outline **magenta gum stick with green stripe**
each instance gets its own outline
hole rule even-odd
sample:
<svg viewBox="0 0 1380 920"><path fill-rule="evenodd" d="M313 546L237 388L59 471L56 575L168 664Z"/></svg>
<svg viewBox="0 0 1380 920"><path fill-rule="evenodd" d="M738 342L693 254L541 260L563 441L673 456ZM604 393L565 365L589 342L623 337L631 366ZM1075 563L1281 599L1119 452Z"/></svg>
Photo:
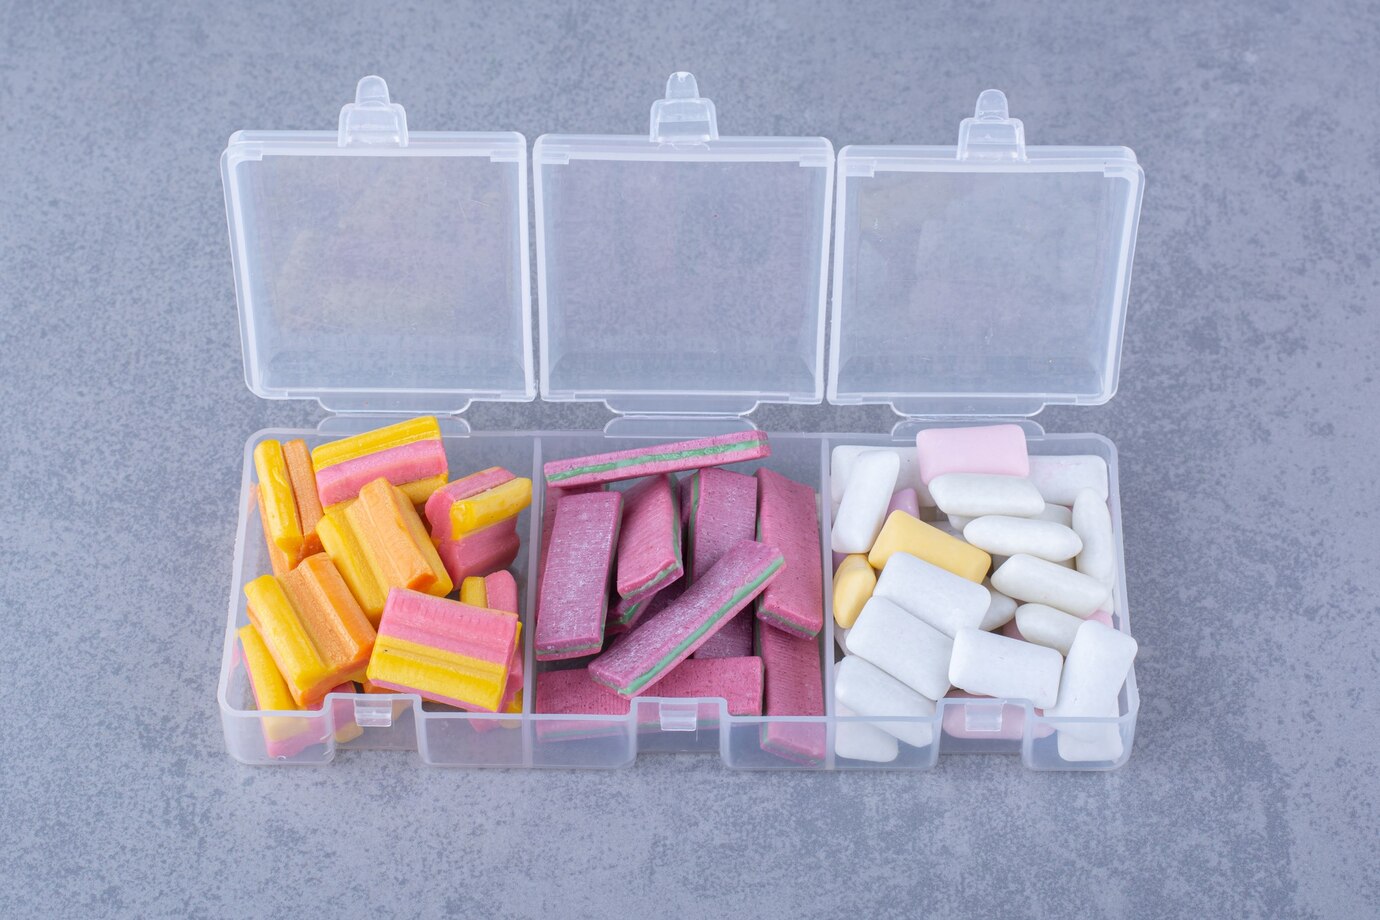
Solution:
<svg viewBox="0 0 1380 920"><path fill-rule="evenodd" d="M606 483L665 473L671 473L769 457L771 452L766 433L754 430L712 437L548 462L543 465L547 485L565 487Z"/></svg>
<svg viewBox="0 0 1380 920"><path fill-rule="evenodd" d="M608 583L620 526L622 493L597 491L560 497L551 534L551 546L541 580L534 644L537 660L557 660L591 654L601 649L604 637Z"/></svg>
<svg viewBox="0 0 1380 920"><path fill-rule="evenodd" d="M674 602L656 614L646 618L624 636L608 651L593 660L589 668L591 678L625 696L633 696L646 691L705 642L733 615L747 606L780 573L785 560L777 548L745 539L729 550L713 567L694 583Z"/></svg>
<svg viewBox="0 0 1380 920"><path fill-rule="evenodd" d="M677 484L669 474L660 474L648 478L624 492L622 524L617 548L616 589L623 602L615 609L623 609L651 596L681 577L683 573Z"/></svg>

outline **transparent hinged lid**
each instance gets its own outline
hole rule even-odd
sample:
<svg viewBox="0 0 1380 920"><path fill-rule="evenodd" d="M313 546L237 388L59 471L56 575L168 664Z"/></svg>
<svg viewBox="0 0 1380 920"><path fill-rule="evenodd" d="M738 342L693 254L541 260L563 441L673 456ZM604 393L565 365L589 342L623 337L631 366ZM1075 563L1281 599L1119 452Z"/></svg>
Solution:
<svg viewBox="0 0 1380 920"><path fill-rule="evenodd" d="M962 120L957 147L849 146L840 151L828 398L836 404L889 403L902 415L1030 415L1050 404L1102 404L1115 394L1143 176L1132 151L1123 147L1027 147L1022 122L1008 116L1006 96L995 89L980 95L974 117Z"/></svg>
<svg viewBox="0 0 1380 920"><path fill-rule="evenodd" d="M518 133L410 132L402 106L392 103L383 79L371 75L358 83L355 102L343 106L336 131L241 131L232 136L221 160L248 386L267 398L314 398L333 410L451 412L463 410L471 400L530 400L535 394L531 349L525 138Z"/></svg>
<svg viewBox="0 0 1380 920"><path fill-rule="evenodd" d="M668 80L665 98L652 105L650 132L642 136L545 135L536 140L533 151L539 293L541 390L545 400L604 400L616 413L747 413L761 401L818 403L823 397L824 310L834 148L826 138L720 137L714 103L700 95L693 75L677 72Z"/></svg>

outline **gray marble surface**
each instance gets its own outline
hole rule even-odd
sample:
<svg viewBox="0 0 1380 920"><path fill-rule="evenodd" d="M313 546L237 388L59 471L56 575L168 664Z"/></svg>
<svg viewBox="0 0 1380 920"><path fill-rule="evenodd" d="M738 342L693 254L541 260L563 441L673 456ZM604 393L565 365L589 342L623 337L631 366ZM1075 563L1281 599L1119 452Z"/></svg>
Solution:
<svg viewBox="0 0 1380 920"><path fill-rule="evenodd" d="M602 4L73 4L0 2L0 380L5 406L0 463L0 700L0 916L109 916L582 916L1362 917L1380 914L1380 783L1376 536L1377 148L1373 68L1380 18L1368 3L867 4L761 3ZM982 87L1005 88L1033 143L1123 143L1137 150L1148 176L1120 393L1107 407L1044 412L1048 430L1104 432L1121 448L1127 561L1143 703L1132 761L1110 775L1033 774L1008 757L954 757L927 775L735 775L713 757L645 756L631 772L430 771L405 754L361 753L321 770L253 769L224 754L214 697L244 438L260 426L315 424L316 406L258 400L244 388L217 158L230 131L243 127L329 127L361 74L383 73L415 126L636 133L668 72L693 70L729 133L825 134L836 142L946 142ZM763 428L877 431L891 426L888 410L818 407L761 410ZM477 427L598 427L602 407L477 406Z"/></svg>

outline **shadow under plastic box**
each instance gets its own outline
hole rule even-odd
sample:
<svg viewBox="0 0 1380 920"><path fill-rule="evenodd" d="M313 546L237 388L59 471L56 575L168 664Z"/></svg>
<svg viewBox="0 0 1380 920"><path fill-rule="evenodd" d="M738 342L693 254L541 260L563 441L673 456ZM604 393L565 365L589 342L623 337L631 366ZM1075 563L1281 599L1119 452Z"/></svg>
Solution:
<svg viewBox="0 0 1380 920"><path fill-rule="evenodd" d="M541 469L545 461L674 440L677 436L610 438L602 432L460 432L441 422L452 477L496 465L534 480L533 504L517 521L523 547L511 568L517 580L526 659L523 714L464 713L423 701L414 695L332 694L318 712L256 712L237 645L236 630L248 622L242 585L269 570L257 508L249 502L253 447L264 439L304 439L310 447L345 435L349 430L264 430L253 435L245 446L237 539L218 695L227 750L236 760L251 764L321 765L331 762L339 751L357 749L414 750L429 766L611 768L632 765L639 753L718 752L727 767L749 770L924 770L933 767L941 753L1018 753L1027 768L1042 770L1109 770L1121 765L1130 756L1139 702L1133 670L1122 690L1115 719L1054 719L1037 716L1027 700L943 700L929 720L844 717L834 715L832 663L838 658L831 607L830 501L819 504L826 619L818 642L825 669L825 717L729 716L724 701L640 698L625 717L534 714L536 673L548 666L535 663L530 640L535 614L534 582L544 493ZM731 467L747 473L762 465L830 495L829 462L833 447L840 444L913 445L912 435L897 441L891 435L784 433L770 435L771 457ZM834 756L833 731L843 721L926 723L934 741L920 749L901 742L897 760L878 764ZM1108 461L1111 518L1117 547L1116 628L1129 633L1115 447L1096 434L1047 435L1029 434L1031 454L1096 454ZM1115 762L1067 762L1058 755L1055 729L1086 723L1120 733L1124 754ZM819 761L788 759L763 747L768 733L800 739L825 753ZM964 726L960 738L943 731L947 724ZM550 663L552 667L580 666L582 661ZM358 431L379 422L360 420Z"/></svg>

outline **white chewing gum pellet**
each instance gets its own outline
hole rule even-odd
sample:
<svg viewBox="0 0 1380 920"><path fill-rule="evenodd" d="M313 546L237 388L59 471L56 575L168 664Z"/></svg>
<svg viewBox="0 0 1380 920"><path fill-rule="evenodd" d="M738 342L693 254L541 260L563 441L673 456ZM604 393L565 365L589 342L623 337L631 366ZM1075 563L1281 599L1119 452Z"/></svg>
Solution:
<svg viewBox="0 0 1380 920"><path fill-rule="evenodd" d="M1054 705L1058 695L1063 658L1052 649L976 629L962 629L954 640L948 680L962 691L984 696L1028 700L1037 708L1044 709Z"/></svg>
<svg viewBox="0 0 1380 920"><path fill-rule="evenodd" d="M973 518L989 515L1007 515L1025 517L1037 515L1043 511L1045 502L1038 490L1029 480L1022 477L966 473L949 473L935 478L930 484L931 494L940 510L947 514Z"/></svg>
<svg viewBox="0 0 1380 920"><path fill-rule="evenodd" d="M1032 516L1032 519L1052 522L1071 528L1072 514L1069 506L1050 503L1046 500L1045 508L1040 514Z"/></svg>
<svg viewBox="0 0 1380 920"><path fill-rule="evenodd" d="M1085 619L1098 609L1108 596L1108 587L1095 579L1056 563L1019 553L1010 557L991 574L991 582L996 589L1020 601L1047 605Z"/></svg>
<svg viewBox="0 0 1380 920"><path fill-rule="evenodd" d="M978 628L987 631L997 630L1012 620L1016 613L1018 605L1015 600L993 588L989 581L983 583L988 589L991 599L988 609Z"/></svg>
<svg viewBox="0 0 1380 920"><path fill-rule="evenodd" d="M964 539L969 543L988 552L1008 556L1024 553L1051 561L1062 561L1075 557L1083 548L1083 542L1074 530L1061 524L1036 519L999 515L992 515L974 519L963 528Z"/></svg>
<svg viewBox="0 0 1380 920"><path fill-rule="evenodd" d="M948 515L947 518L949 526L959 531L963 531L969 523L976 519L959 515Z"/></svg>
<svg viewBox="0 0 1380 920"><path fill-rule="evenodd" d="M869 552L882 527L896 482L899 469L899 458L894 451L872 451L861 454L852 465L838 513L834 521L831 542L833 551L853 554Z"/></svg>
<svg viewBox="0 0 1380 920"><path fill-rule="evenodd" d="M916 490L921 507L933 507L934 503L927 488L920 480L916 450L912 448L890 448L861 445L839 445L834 448L831 455L831 498L836 506L842 499L847 481L857 457L865 452L884 452L896 454L899 463L896 489L911 488Z"/></svg>
<svg viewBox="0 0 1380 920"><path fill-rule="evenodd" d="M936 702L920 694L860 657L849 655L836 664L835 681L836 703L861 716L898 717L927 720L935 715ZM926 747L933 739L933 726L928 722L876 722L876 727L915 747Z"/></svg>
<svg viewBox="0 0 1380 920"><path fill-rule="evenodd" d="M1072 512L1072 527L1081 540L1082 547L1075 560L1078 571L1097 580L1110 588L1114 585L1116 570L1114 545L1110 512L1104 498L1099 498L1096 492L1090 489L1084 489L1076 496Z"/></svg>
<svg viewBox="0 0 1380 920"><path fill-rule="evenodd" d="M1046 717L1106 717L1119 715L1118 698L1138 649L1136 641L1128 635L1095 621L1086 621L1079 627L1065 662L1056 704L1046 710ZM1069 761L1116 760L1123 754L1119 728L1115 723L1058 726L1060 757Z"/></svg>
<svg viewBox="0 0 1380 920"><path fill-rule="evenodd" d="M1068 506L1072 505L1078 492L1085 488L1091 488L1105 503L1109 492L1107 463L1100 457L1089 455L1057 456L1049 455L1034 455L1029 458L1029 478L1040 492L1046 502Z"/></svg>
<svg viewBox="0 0 1380 920"><path fill-rule="evenodd" d="M848 635L851 631L851 627L847 628L838 626L836 623L834 629L835 642L841 651L848 655L848 647L847 643Z"/></svg>
<svg viewBox="0 0 1380 920"><path fill-rule="evenodd" d="M1056 650L1062 655L1066 655L1079 628L1085 620L1043 604L1023 604L1015 610L1015 621L1020 634L1025 641Z"/></svg>
<svg viewBox="0 0 1380 920"><path fill-rule="evenodd" d="M835 725L835 752L837 756L850 759L884 763L893 761L899 756L899 747L896 737L883 731L871 722L837 721ZM845 718L857 715L845 706L835 704L836 715Z"/></svg>
<svg viewBox="0 0 1380 920"><path fill-rule="evenodd" d="M867 604L851 629L847 641L849 654L861 657L924 696L936 700L943 697L949 690L948 672L953 643L949 637L888 600L874 596Z"/></svg>
<svg viewBox="0 0 1380 920"><path fill-rule="evenodd" d="M991 604L990 592L981 584L961 577L907 553L892 553L873 593L874 598L885 598L950 638L961 628L980 626Z"/></svg>

